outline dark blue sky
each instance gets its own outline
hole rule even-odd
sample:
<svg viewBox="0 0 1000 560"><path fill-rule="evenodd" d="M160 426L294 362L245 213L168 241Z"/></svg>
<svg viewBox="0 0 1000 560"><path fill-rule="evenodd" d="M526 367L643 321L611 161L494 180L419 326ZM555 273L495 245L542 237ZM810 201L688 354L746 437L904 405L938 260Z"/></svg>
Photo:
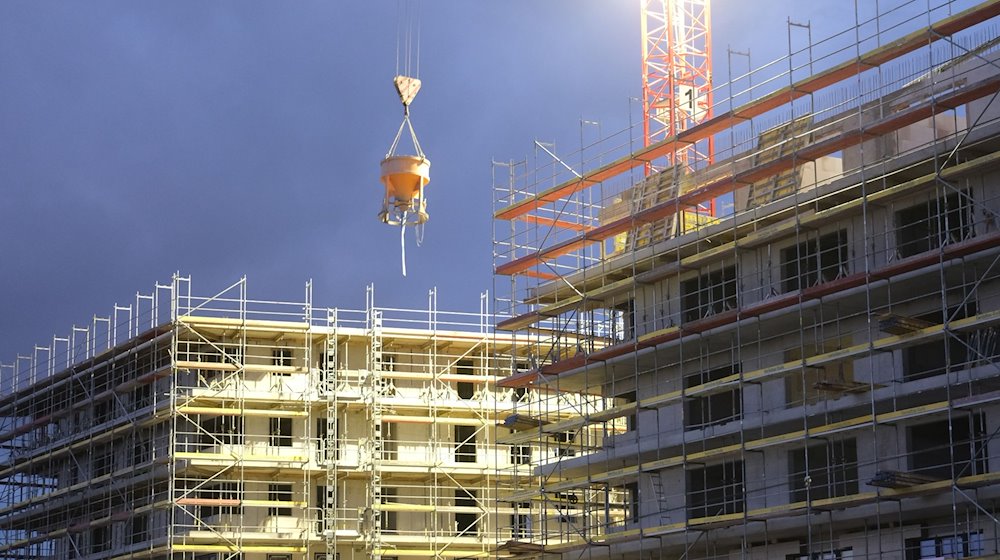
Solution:
<svg viewBox="0 0 1000 560"><path fill-rule="evenodd" d="M423 247L407 243L409 277L400 276L398 231L375 220L382 193L377 170L402 114L391 83L395 68L397 2L364 0L308 1L48 2L9 0L0 3L0 347L0 363L89 321L93 314L107 315L115 302L127 303L176 271L192 275L195 293L209 294L248 274L250 297L300 300L306 279L314 279L316 304L362 308L366 283L376 283L379 305L425 307L427 290L438 285L441 309L477 311L480 291L492 288L490 160L519 159L530 153L535 138L574 150L579 146L580 118L600 121L605 134L627 127L630 97L641 93L638 2L631 0L424 0L421 4L421 92L413 107L413 123L433 167L428 191L430 218ZM815 39L854 24L851 1L715 0L713 8L717 77L725 78L725 48L751 49L758 63L786 52L786 18L813 22Z"/></svg>

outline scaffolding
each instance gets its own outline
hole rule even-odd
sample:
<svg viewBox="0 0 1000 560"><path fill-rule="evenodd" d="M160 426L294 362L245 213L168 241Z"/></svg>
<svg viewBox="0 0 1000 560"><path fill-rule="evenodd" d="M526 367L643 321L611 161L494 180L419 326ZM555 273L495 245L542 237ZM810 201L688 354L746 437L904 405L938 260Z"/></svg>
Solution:
<svg viewBox="0 0 1000 560"><path fill-rule="evenodd" d="M533 360L512 368L498 386L533 391L537 400L518 401L498 433L497 442L534 450L504 478L514 489L499 504L538 521L529 533L514 528L500 535L502 553L518 557L562 555L568 558L780 558L793 559L995 557L1000 551L1000 437L1000 347L996 346L1000 308L1000 106L1000 60L995 22L1000 2L904 1L854 4L854 26L815 43L808 23L788 22L788 56L736 75L729 56L731 82L714 88L712 118L644 147L632 128L558 158L556 152L494 165L495 306L498 330L512 332ZM706 140L715 144L714 163L692 170L669 165L677 151ZM714 200L719 213L711 220L690 219L699 205Z"/></svg>
<svg viewBox="0 0 1000 560"><path fill-rule="evenodd" d="M504 480L510 458L508 447L495 444L492 425L510 414L513 389L496 389L497 354L509 355L514 336L493 334L484 309L477 313L438 312L435 291L429 293L427 310L410 310L376 307L374 287L369 287L364 311L314 307L310 283L301 302L250 300L245 278L209 297L192 295L191 278L180 276L104 316L0 368L0 559L185 559L302 560L366 558L475 558L493 555L496 493L511 486Z"/></svg>

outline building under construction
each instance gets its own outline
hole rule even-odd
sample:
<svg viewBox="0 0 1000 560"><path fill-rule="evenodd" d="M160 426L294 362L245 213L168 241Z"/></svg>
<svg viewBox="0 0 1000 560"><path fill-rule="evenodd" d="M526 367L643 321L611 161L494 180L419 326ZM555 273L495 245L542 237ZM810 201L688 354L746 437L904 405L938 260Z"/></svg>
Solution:
<svg viewBox="0 0 1000 560"><path fill-rule="evenodd" d="M508 416L515 389L495 390L495 354L510 355L511 337L493 338L484 308L481 313L438 313L433 291L424 310L378 309L370 287L364 311L313 307L310 286L300 303L249 300L244 279L210 298L192 295L190 278L180 277L92 322L2 367L0 409L0 559L127 558L305 560L394 557L466 558L487 556L494 546L494 508L499 476L508 476L512 454L492 441L496 415ZM513 511L501 513L507 526Z"/></svg>
<svg viewBox="0 0 1000 560"><path fill-rule="evenodd" d="M539 142L534 160L495 164L496 334L484 300L479 314L439 314L433 292L424 311L378 308L371 288L362 311L314 307L310 285L298 303L249 299L244 279L214 295L192 295L191 280L182 276L0 367L0 559L349 560L391 558L538 557L648 559L771 558L798 559L1000 557L1000 101L1000 1L902 0L854 4L854 26L831 38L813 42L809 25L789 23L787 58L754 67L745 53L729 52L731 81L703 96L687 89L698 124L635 147L633 130L584 146L571 155Z"/></svg>
<svg viewBox="0 0 1000 560"><path fill-rule="evenodd" d="M624 134L565 153L538 142L534 159L494 164L497 326L534 349L507 361L515 367L499 385L540 395L534 400L516 403L497 442L529 449L522 467L497 480L512 487L500 503L538 521L499 534L503 555L578 558L777 558L790 559L999 557L1000 551L1000 175L1000 58L996 50L997 0L973 5L935 2L854 3L854 27L825 41L813 41L808 26L789 22L788 57L741 73L742 53L729 52L731 82L713 89L713 103L703 122L636 149ZM596 404L587 410L567 402Z"/></svg>

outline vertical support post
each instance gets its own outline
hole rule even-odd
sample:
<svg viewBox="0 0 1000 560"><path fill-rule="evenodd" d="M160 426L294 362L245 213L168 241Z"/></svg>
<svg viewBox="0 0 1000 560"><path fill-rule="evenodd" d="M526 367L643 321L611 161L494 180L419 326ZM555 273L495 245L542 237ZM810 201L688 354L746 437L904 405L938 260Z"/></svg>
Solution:
<svg viewBox="0 0 1000 560"><path fill-rule="evenodd" d="M362 389L368 414L369 426L369 436L366 450L361 460L369 471L368 512L365 538L369 560L381 560L381 553L383 546L381 535L382 516L381 507L383 499L381 473L382 452L383 448L382 417L383 382L382 375L382 311L374 306L374 284L368 286L366 297L366 325L369 338L368 369L365 382Z"/></svg>

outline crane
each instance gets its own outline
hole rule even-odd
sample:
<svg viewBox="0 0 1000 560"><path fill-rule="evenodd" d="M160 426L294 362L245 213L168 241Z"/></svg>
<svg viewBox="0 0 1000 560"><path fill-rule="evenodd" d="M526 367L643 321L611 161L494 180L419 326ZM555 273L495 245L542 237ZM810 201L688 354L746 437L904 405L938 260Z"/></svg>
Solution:
<svg viewBox="0 0 1000 560"><path fill-rule="evenodd" d="M696 125L712 117L712 81L710 0L641 0L641 28L643 55L643 85L642 89L644 146L648 146ZM687 169L696 169L713 162L714 143L709 139L679 150L670 159L670 164ZM698 211L714 215L714 201Z"/></svg>

